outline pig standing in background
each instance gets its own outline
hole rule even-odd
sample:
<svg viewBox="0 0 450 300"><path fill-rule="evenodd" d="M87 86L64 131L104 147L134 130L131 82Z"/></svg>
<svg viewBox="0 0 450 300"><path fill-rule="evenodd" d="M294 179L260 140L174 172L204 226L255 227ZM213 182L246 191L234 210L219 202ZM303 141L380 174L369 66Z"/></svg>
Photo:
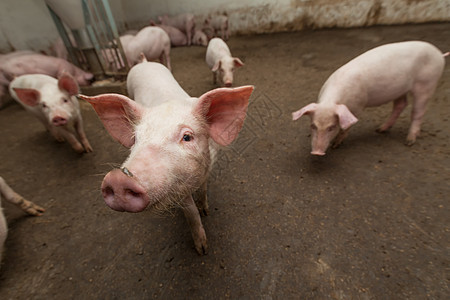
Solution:
<svg viewBox="0 0 450 300"><path fill-rule="evenodd" d="M177 28L186 34L187 38L187 46L191 45L192 37L195 26L195 24L194 15L190 13L183 13L185 14L181 14L171 17L166 16L168 15L164 15L159 17L159 21L164 25L169 25Z"/></svg>
<svg viewBox="0 0 450 300"><path fill-rule="evenodd" d="M93 150L87 138L83 128L83 123L79 103L75 96L79 93L79 88L77 83L68 73L63 73L58 80L50 76L39 74L31 74L19 76L12 81L9 88L11 96L27 110L38 118L57 141L62 141L67 140L75 151L80 153L85 152L90 152ZM77 140L77 134L81 142Z"/></svg>
<svg viewBox="0 0 450 300"><path fill-rule="evenodd" d="M212 15L214 16L210 16L205 20L204 25L204 27L209 29L213 34L215 36L219 36L219 32L220 33L220 37L224 40L228 40L229 38L228 16L226 15Z"/></svg>
<svg viewBox="0 0 450 300"><path fill-rule="evenodd" d="M21 208L25 212L30 215L39 216L46 210L32 202L25 199L20 195L15 192L12 188L8 186L4 179L0 176L0 262L1 262L3 250L3 246L7 236L7 224L2 210L1 205L2 196L9 202Z"/></svg>
<svg viewBox="0 0 450 300"><path fill-rule="evenodd" d="M170 51L171 43L168 34L161 28L154 26L147 26L142 29L134 36L127 38L127 40L122 43L122 38L121 40L122 46L130 66L139 63L141 53L143 53L148 60L152 60L159 59L162 64L165 63L169 70L171 70L170 57Z"/></svg>
<svg viewBox="0 0 450 300"><path fill-rule="evenodd" d="M172 46L176 47L183 46L187 45L187 38L185 34L182 31L175 27L167 25L157 24L156 24L152 21L150 22L151 26L155 26L159 27L165 31L168 35L170 39L171 43Z"/></svg>
<svg viewBox="0 0 450 300"><path fill-rule="evenodd" d="M226 43L222 39L218 38L213 38L209 43L207 48L206 57L206 64L210 67L213 74L213 83L216 84L218 75L222 82L226 87L232 86L233 80L233 73L235 68L240 67L244 65L242 61L239 58L230 56L232 55Z"/></svg>
<svg viewBox="0 0 450 300"><path fill-rule="evenodd" d="M410 41L384 45L365 52L340 68L331 75L320 90L318 103L312 103L293 113L293 121L306 114L311 116L312 139L312 155L324 155L331 141L335 139L333 147L337 147L346 136L350 127L357 122L356 116L360 115L365 107L379 106L393 100L393 110L390 118L376 131L385 132L391 127L407 105L407 95L411 94L413 104L410 129L406 141L406 145L412 145L419 134L422 121L426 108L427 101L432 97L443 71L445 63L443 54L435 47L429 43L418 41Z"/></svg>
<svg viewBox="0 0 450 300"><path fill-rule="evenodd" d="M189 224L196 248L199 254L205 254L207 250L207 238L200 217L199 210L207 215L206 182L219 146L227 146L236 138L243 125L250 96L253 90L252 86L233 88L221 88L210 91L198 98L190 97L178 84L168 69L160 64L149 62L143 62L131 68L127 80L127 88L131 98L118 94L104 94L93 97L79 96L91 103L110 135L127 148L131 148L130 154L120 169L114 169L106 175L102 183L102 194L107 205L116 211L139 212L148 209L167 209L175 204L181 206ZM202 194L198 209L194 201L192 195L198 189Z"/></svg>

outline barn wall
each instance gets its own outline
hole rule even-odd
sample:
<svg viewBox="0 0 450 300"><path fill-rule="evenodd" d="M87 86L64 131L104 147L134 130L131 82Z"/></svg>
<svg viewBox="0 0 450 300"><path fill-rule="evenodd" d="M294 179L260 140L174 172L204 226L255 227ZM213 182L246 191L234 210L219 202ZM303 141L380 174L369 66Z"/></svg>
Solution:
<svg viewBox="0 0 450 300"><path fill-rule="evenodd" d="M126 27L132 29L147 25L150 19L157 19L157 16L165 13L174 14L185 12L193 12L200 20L210 13L219 13L226 12L229 16L231 31L240 34L300 30L306 28L345 27L366 26L378 24L393 24L416 23L435 21L450 21L450 0L207 0L109 0L120 28ZM45 50L57 36L57 32L51 19L43 0L1 0L0 5L0 51L9 51L15 49L22 49Z"/></svg>

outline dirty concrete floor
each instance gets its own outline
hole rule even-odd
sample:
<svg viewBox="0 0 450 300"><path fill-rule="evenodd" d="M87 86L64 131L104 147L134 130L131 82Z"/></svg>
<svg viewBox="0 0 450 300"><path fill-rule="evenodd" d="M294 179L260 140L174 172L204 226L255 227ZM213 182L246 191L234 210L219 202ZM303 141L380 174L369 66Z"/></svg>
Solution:
<svg viewBox="0 0 450 300"><path fill-rule="evenodd" d="M184 215L178 209L164 216L155 216L148 212L133 214L114 212L104 204L99 188L103 175L127 156L127 151L110 138L88 103L81 103L86 131L95 152L81 156L74 153L68 144L58 144L45 131L41 124L14 103L0 111L0 174L20 193L48 209L42 217L28 217L7 203L3 203L10 229L0 276L0 294L2 299L265 299L443 299L449 296L450 68L449 58L435 97L430 101L421 136L413 147L403 145L409 124L409 109L389 133L380 135L373 131L389 116L391 105L367 109L340 148L328 151L325 157L310 156L309 119L291 122L291 112L315 100L322 84L335 69L363 51L384 43L416 39L429 41L445 52L450 50L450 23L401 26L384 26L361 29L336 29L237 37L232 37L229 44L233 54L245 61L245 66L236 72L235 85L252 84L256 86L245 127L236 143L221 155L209 182L210 215L203 218L210 250L207 256L197 256ZM211 75L204 61L205 47L173 48L172 61L175 77L190 95L197 96L213 88Z"/></svg>

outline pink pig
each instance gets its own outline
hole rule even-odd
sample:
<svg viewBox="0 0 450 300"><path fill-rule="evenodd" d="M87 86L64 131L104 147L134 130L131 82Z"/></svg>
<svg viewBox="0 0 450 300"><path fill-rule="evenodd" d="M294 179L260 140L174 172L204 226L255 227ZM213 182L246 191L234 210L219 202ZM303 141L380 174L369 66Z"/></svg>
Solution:
<svg viewBox="0 0 450 300"><path fill-rule="evenodd" d="M192 44L196 45L205 46L205 48L208 44L208 39L205 33L201 30L196 29L194 33L194 35L192 39Z"/></svg>
<svg viewBox="0 0 450 300"><path fill-rule="evenodd" d="M79 96L91 103L110 135L127 148L131 148L131 152L120 169L114 169L105 176L101 188L106 205L117 211L140 212L147 208L153 210L163 210L175 205L181 206L189 224L196 249L200 255L207 252L207 238L200 217L199 210L207 215L206 182L219 146L227 146L236 138L243 125L250 96L253 90L252 85L232 89L228 88L220 88L208 92L198 98L191 97L181 88L167 68L160 64L149 62L143 62L131 68L127 80L128 93L135 101L125 96L117 94L104 94L93 97ZM198 209L194 202L192 194L198 190L202 194Z"/></svg>
<svg viewBox="0 0 450 300"><path fill-rule="evenodd" d="M214 36L219 36L219 32L220 33L220 37L224 40L228 40L229 38L228 16L226 15L213 15L215 16L210 16L205 20L204 25L207 29L208 27L210 31L212 31Z"/></svg>
<svg viewBox="0 0 450 300"><path fill-rule="evenodd" d="M193 30L194 32L195 24L194 15L190 13L184 13L171 17L164 15L159 17L159 21L164 25L169 25L177 28L186 34L187 38L187 46L191 45Z"/></svg>
<svg viewBox="0 0 450 300"><path fill-rule="evenodd" d="M332 74L321 88L318 103L312 103L293 113L293 121L306 114L311 116L312 139L312 155L324 155L330 143L334 140L333 147L337 147L346 136L350 127L358 121L357 117L361 114L365 107L378 106L394 100L391 117L376 131L385 132L392 126L407 105L407 95L412 94L413 104L410 129L406 141L406 145L412 145L419 134L422 121L426 108L427 101L432 97L443 71L445 63L442 53L435 47L429 43L418 41L410 41L383 45L366 52L347 63Z"/></svg>
<svg viewBox="0 0 450 300"><path fill-rule="evenodd" d="M24 53L26 54L17 55L0 61L0 68L8 79L11 80L15 77L26 74L43 74L58 78L64 72L69 74L77 81L79 85L89 85L91 80L93 79L93 74L84 71L65 60L60 58L34 53Z"/></svg>
<svg viewBox="0 0 450 300"><path fill-rule="evenodd" d="M78 101L75 96L79 93L78 83L68 74L64 73L58 80L50 76L39 74L31 74L19 76L12 81L9 87L11 96L27 110L38 118L50 132L56 140L61 142L67 140L75 151L80 153L85 152L91 152L92 148L88 141L84 131L82 118ZM81 142L77 140L77 134Z"/></svg>
<svg viewBox="0 0 450 300"><path fill-rule="evenodd" d="M232 86L233 80L233 73L235 68L243 66L244 64L239 58L230 56L232 55L226 43L222 39L218 38L213 38L209 43L207 48L206 57L206 62L211 69L213 73L213 83L216 84L218 75L222 82L226 87Z"/></svg>
<svg viewBox="0 0 450 300"><path fill-rule="evenodd" d="M187 44L187 37L182 31L177 28L172 26L159 24L154 24L153 22L152 26L156 26L159 27L165 31L169 36L171 43L171 45L175 47L188 45Z"/></svg>
<svg viewBox="0 0 450 300"><path fill-rule="evenodd" d="M125 40L121 37L121 42L127 59L130 66L139 63L141 53L143 53L147 59L152 60L159 59L161 63L165 63L169 69L171 69L170 58L170 39L167 33L161 28L154 26L147 26L140 30L135 36L127 35Z"/></svg>
<svg viewBox="0 0 450 300"><path fill-rule="evenodd" d="M25 212L30 215L39 216L46 210L32 202L25 199L11 188L0 175L0 262L1 262L3 250L3 246L7 236L7 224L2 210L1 205L2 196L9 202L21 208Z"/></svg>

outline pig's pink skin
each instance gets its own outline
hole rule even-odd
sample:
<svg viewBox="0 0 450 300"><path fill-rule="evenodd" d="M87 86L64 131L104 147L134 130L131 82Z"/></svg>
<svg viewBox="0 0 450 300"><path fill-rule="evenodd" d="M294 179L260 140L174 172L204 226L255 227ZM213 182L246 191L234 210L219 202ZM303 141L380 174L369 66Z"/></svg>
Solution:
<svg viewBox="0 0 450 300"><path fill-rule="evenodd" d="M78 94L78 86L75 80L68 74L64 72L58 80L52 77L41 74L31 74L19 76L12 81L9 88L11 96L29 112L37 117L58 141L62 141L67 140L76 152L91 152L92 148L88 141L83 128L83 124L78 101L75 96ZM76 136L80 138L79 142Z"/></svg>
<svg viewBox="0 0 450 300"><path fill-rule="evenodd" d="M206 247L206 238L197 210L192 210L192 195L206 180L219 145L226 146L234 140L242 127L246 114L248 103L253 87L249 86L232 89L217 89L206 93L199 98L192 98L179 86L168 69L160 64L149 62L143 62L133 67L128 74L127 87L129 94L135 101L125 96L117 94L104 94L93 97L79 96L91 103L110 135L125 146L131 148L130 155L122 165L122 170L113 170L104 179L102 188L106 203L113 209L135 212L143 210L147 206L153 209L163 209L179 203L185 211L197 249L201 253Z"/></svg>
<svg viewBox="0 0 450 300"><path fill-rule="evenodd" d="M172 46L176 47L183 46L187 45L187 37L182 31L175 27L167 25L158 24L156 25L151 25L159 27L165 31L169 36L171 43Z"/></svg>
<svg viewBox="0 0 450 300"><path fill-rule="evenodd" d="M142 29L133 37L131 37L122 43L123 48L130 66L131 66L140 62L140 54L143 53L148 60L154 60L159 59L161 63L166 65L169 70L171 69L170 58L170 39L167 33L161 28L154 26L147 26Z"/></svg>
<svg viewBox="0 0 450 300"><path fill-rule="evenodd" d="M242 61L239 58L230 56L232 55L226 43L222 39L218 38L213 38L209 43L207 48L206 57L206 64L210 67L213 74L213 82L215 85L218 76L224 86L228 87L232 86L233 82L233 73L235 69L244 65Z"/></svg>
<svg viewBox="0 0 450 300"><path fill-rule="evenodd" d="M323 155L334 138L333 148L338 146L346 136L349 128L355 123L365 107L379 106L393 100L394 104L391 116L377 131L383 132L392 127L396 120L407 104L406 96L411 93L413 105L410 128L406 141L406 145L412 145L415 141L420 132L420 128L425 111L427 102L432 96L444 69L445 61L441 52L431 44L419 41L409 41L384 45L365 52L340 68L331 75L321 89L318 102L308 105L293 113L293 119L296 120L305 114L311 116L312 138L312 154Z"/></svg>
<svg viewBox="0 0 450 300"><path fill-rule="evenodd" d="M219 32L220 33L220 37L224 40L228 40L229 38L228 17L225 15L216 15L212 16L209 16L205 21L205 27L210 28L212 31L214 36L219 36Z"/></svg>
<svg viewBox="0 0 450 300"><path fill-rule="evenodd" d="M44 74L56 78L60 76L64 73L68 73L75 78L79 85L89 85L91 80L93 79L93 74L84 71L74 65L63 59L55 57L34 53L30 54L26 54L12 57L6 60L1 62L0 68L2 69L6 77L11 80L16 77L27 74Z"/></svg>
<svg viewBox="0 0 450 300"><path fill-rule="evenodd" d="M194 34L192 42L192 44L196 45L205 46L205 48L208 44L208 39L206 35L203 31L197 29Z"/></svg>
<svg viewBox="0 0 450 300"><path fill-rule="evenodd" d="M169 25L177 28L186 34L187 38L187 46L191 45L192 37L195 26L195 22L194 15L190 13L183 13L185 14L181 14L174 16L170 17L166 15L160 16L159 19L162 25Z"/></svg>

